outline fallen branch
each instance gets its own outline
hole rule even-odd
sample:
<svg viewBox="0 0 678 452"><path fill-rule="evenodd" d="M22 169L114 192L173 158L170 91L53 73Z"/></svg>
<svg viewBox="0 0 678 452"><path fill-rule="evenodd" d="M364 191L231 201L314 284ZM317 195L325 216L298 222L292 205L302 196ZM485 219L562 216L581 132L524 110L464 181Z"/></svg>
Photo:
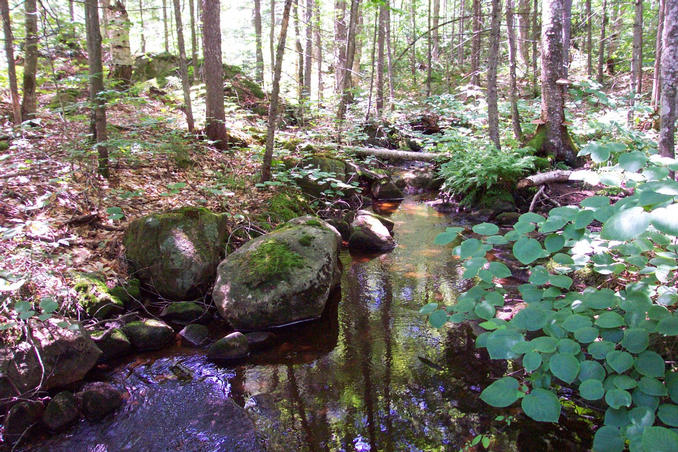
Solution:
<svg viewBox="0 0 678 452"><path fill-rule="evenodd" d="M539 173L525 178L517 182L516 188L520 189L534 186L538 186L558 182L564 182L568 181L572 171L568 170L555 170L544 173Z"/></svg>
<svg viewBox="0 0 678 452"><path fill-rule="evenodd" d="M381 148L349 147L346 150L353 153L363 155L369 155L388 160L426 161L434 161L447 156L446 154L404 151Z"/></svg>

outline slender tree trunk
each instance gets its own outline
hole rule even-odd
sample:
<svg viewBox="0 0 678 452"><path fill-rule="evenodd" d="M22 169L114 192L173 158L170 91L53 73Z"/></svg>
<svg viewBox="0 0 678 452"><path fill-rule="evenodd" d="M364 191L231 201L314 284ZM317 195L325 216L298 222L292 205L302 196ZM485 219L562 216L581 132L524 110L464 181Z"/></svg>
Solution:
<svg viewBox="0 0 678 452"><path fill-rule="evenodd" d="M356 37L356 33L358 18L358 13L360 4L360 0L351 0L351 9L350 13L345 56L346 54L346 67L349 68L353 67L353 62L355 55ZM346 113L347 107L351 100L351 77L347 74L343 79L343 84L340 101L337 110L337 118L340 123L344 120ZM342 127L339 123L337 127Z"/></svg>
<svg viewBox="0 0 678 452"><path fill-rule="evenodd" d="M586 0L585 5L586 22L587 32L586 41L587 63L587 74L590 79L593 75L593 58L592 35L592 15L591 0Z"/></svg>
<svg viewBox="0 0 678 452"><path fill-rule="evenodd" d="M642 63L643 59L642 50L643 18L643 0L634 0L634 13L632 57L631 67L632 71L631 82L631 94L630 107L628 113L628 121L629 125L633 125L635 102L635 97L641 94L642 86Z"/></svg>
<svg viewBox="0 0 678 452"><path fill-rule="evenodd" d="M492 0L490 38L488 57L487 85L488 121L489 137L497 149L501 149L499 130L498 95L497 90L497 70L498 66L500 37L501 15L501 0Z"/></svg>
<svg viewBox="0 0 678 452"><path fill-rule="evenodd" d="M323 66L322 32L322 19L320 13L320 0L316 0L314 4L315 25L314 36L315 34L316 52L317 73L318 87L318 106L321 107L322 105L324 95Z"/></svg>
<svg viewBox="0 0 678 452"><path fill-rule="evenodd" d="M170 50L169 39L168 18L166 0L162 0L162 15L163 19L164 39L164 43L165 53L169 53Z"/></svg>
<svg viewBox="0 0 678 452"><path fill-rule="evenodd" d="M218 147L223 149L228 146L225 123L222 53L221 51L220 0L202 0L203 47L206 90L206 110L205 133L209 139L216 142Z"/></svg>
<svg viewBox="0 0 678 452"><path fill-rule="evenodd" d="M271 97L271 101L269 105L267 134L265 152L262 166L261 177L261 181L264 182L271 179L271 167L277 121L281 74L282 70L282 63L285 47L286 37L292 0L285 0L284 8L281 25L280 36L277 48L275 60L273 66L274 70Z"/></svg>
<svg viewBox="0 0 678 452"><path fill-rule="evenodd" d="M300 20L299 15L299 0L294 0L294 6L293 4L294 12L295 44L297 55L296 77L297 81L297 96L303 123L303 112L304 108L303 104L304 94L303 96L304 88L304 51L301 42Z"/></svg>
<svg viewBox="0 0 678 452"><path fill-rule="evenodd" d="M256 64L255 79L260 86L263 86L264 80L264 66L263 55L262 32L261 5L261 0L254 0L254 23L256 47Z"/></svg>
<svg viewBox="0 0 678 452"><path fill-rule="evenodd" d="M132 56L130 45L129 34L131 23L125 7L121 1L117 0L109 8L110 15L109 22L109 27L111 51L111 66L112 64L111 76L113 79L119 81L122 87L127 88L131 83L133 66L134 62Z"/></svg>
<svg viewBox="0 0 678 452"><path fill-rule="evenodd" d="M663 33L665 18L666 0L659 0L658 11L658 20L656 40L655 61L654 65L653 82L651 105L656 109L659 105L661 88L661 61L662 57Z"/></svg>
<svg viewBox="0 0 678 452"><path fill-rule="evenodd" d="M180 67L180 72L182 83L184 102L184 110L186 118L188 131L192 134L194 131L194 120L192 110L192 104L190 94L190 85L191 85L188 74L188 70L182 23L180 0L173 0L177 35L177 41L179 53Z"/></svg>
<svg viewBox="0 0 678 452"><path fill-rule="evenodd" d="M623 28L623 14L622 7L620 4L620 0L610 0L613 6L612 19L612 25L610 29L611 32L608 39L608 51L607 49L608 57L606 63L606 70L609 75L614 75L616 71L617 58L615 57L615 53L619 45L620 30Z"/></svg>
<svg viewBox="0 0 678 452"><path fill-rule="evenodd" d="M269 40L271 68L271 76L273 79L275 68L274 70L275 62L275 38L276 8L276 4L275 0L271 0L270 7L270 27Z"/></svg>
<svg viewBox="0 0 678 452"><path fill-rule="evenodd" d="M146 49L145 28L143 14L144 9L143 0L139 0L138 5L139 5L140 25L140 33L141 49L141 53L144 54L146 53Z"/></svg>
<svg viewBox="0 0 678 452"><path fill-rule="evenodd" d="M370 64L370 78L368 94L368 103L365 118L365 122L368 122L371 114L374 87L375 77L376 60L375 53L376 55L377 46L379 23L379 12L378 8L375 12L374 21L372 41Z"/></svg>
<svg viewBox="0 0 678 452"><path fill-rule="evenodd" d="M22 123L22 115L19 97L13 46L13 37L11 28L10 15L8 3L8 0L0 0L0 14L1 12L3 22L5 55L8 63L8 73L14 123L18 125Z"/></svg>
<svg viewBox="0 0 678 452"><path fill-rule="evenodd" d="M433 0L432 22L429 28L433 28L432 35L432 61L438 62L440 54L440 32L439 28L440 14L440 0Z"/></svg>
<svg viewBox="0 0 678 452"><path fill-rule="evenodd" d="M564 122L564 96L565 86L558 83L563 77L563 7L564 0L545 0L543 4L541 41L542 45L542 105L541 116L545 130L542 150L554 156L556 160L563 161L571 165L576 164L576 156Z"/></svg>
<svg viewBox="0 0 678 452"><path fill-rule="evenodd" d="M37 13L36 0L24 0L25 14L25 29L24 58L23 90L22 113L23 121L33 118L36 114L37 105L36 94L36 79L38 55L38 36Z"/></svg>
<svg viewBox="0 0 678 452"><path fill-rule="evenodd" d="M351 77L351 88L358 88L362 77L361 70L363 43L363 36L364 22L362 12L359 5L359 9L357 13L355 37L354 38L355 42L353 46L354 50L353 64L352 64L350 73Z"/></svg>
<svg viewBox="0 0 678 452"><path fill-rule="evenodd" d="M603 0L602 8L602 12L603 16L600 33L600 39L598 53L597 76L597 81L602 84L604 79L603 74L605 53L606 35L606 29L608 20L607 9L607 0Z"/></svg>
<svg viewBox="0 0 678 452"><path fill-rule="evenodd" d="M538 11L539 0L534 0L533 5L532 28L532 74L531 78L532 90L535 96L537 92L538 68L538 43L541 32L539 21L539 9Z"/></svg>
<svg viewBox="0 0 678 452"><path fill-rule="evenodd" d="M305 100L308 101L311 96L312 72L313 39L313 12L314 0L306 0L305 17L305 25L306 37L304 61L303 95Z"/></svg>
<svg viewBox="0 0 678 452"><path fill-rule="evenodd" d="M459 39L458 37L459 42L457 50L458 54L457 53L458 65L461 67L465 64L465 55L464 51L465 47L465 33L464 35L465 27L466 5L466 0L460 0L459 16L460 20L459 27Z"/></svg>
<svg viewBox="0 0 678 452"><path fill-rule="evenodd" d="M417 36L416 21L416 0L411 0L411 38L412 42L411 51L411 58L410 65L412 80L412 86L417 88L417 71L416 50L416 46L415 44Z"/></svg>
<svg viewBox="0 0 678 452"><path fill-rule="evenodd" d="M433 55L432 50L433 46L432 39L432 33L429 31L427 34L427 59L426 94L427 97L431 95L431 83L432 73ZM432 9L431 0L428 0L427 17L427 29L431 31L432 23Z"/></svg>
<svg viewBox="0 0 678 452"><path fill-rule="evenodd" d="M530 42L530 8L531 10L530 0L518 0L517 17L518 32L517 49L519 60L522 66L523 71L527 73L530 66L529 52Z"/></svg>
<svg viewBox="0 0 678 452"><path fill-rule="evenodd" d="M519 113L517 103L518 91L516 77L516 40L514 27L513 0L507 0L506 11L506 20L509 48L509 68L510 90L510 97L512 124L515 138L518 142L522 142L522 132Z"/></svg>
<svg viewBox="0 0 678 452"><path fill-rule="evenodd" d="M659 150L660 155L671 158L675 157L675 124L677 116L678 84L678 1L672 0L667 0L665 8L661 65L662 72L661 77L662 86L661 91Z"/></svg>
<svg viewBox="0 0 678 452"><path fill-rule="evenodd" d="M72 24L75 20L74 7L74 0L69 0L69 14Z"/></svg>
<svg viewBox="0 0 678 452"><path fill-rule="evenodd" d="M346 14L346 0L335 0L335 16L334 20L335 40L334 46L335 58L335 89L336 93L341 93L343 86L343 78L347 75L346 58L347 33Z"/></svg>
<svg viewBox="0 0 678 452"><path fill-rule="evenodd" d="M562 17L563 31L562 37L563 47L563 71L562 75L564 79L568 77L570 58L571 25L571 18L572 0L564 0L563 3Z"/></svg>
<svg viewBox="0 0 678 452"><path fill-rule="evenodd" d="M394 103L394 83L393 64L392 60L393 58L391 36L390 4L390 0L386 0L384 7L386 11L385 26L385 32L387 64L389 91L389 104L393 109Z"/></svg>
<svg viewBox="0 0 678 452"><path fill-rule="evenodd" d="M104 143L107 139L106 130L106 118L105 101L99 94L104 90L103 75L102 54L101 43L102 41L99 24L98 5L98 0L86 0L85 5L86 27L88 58L89 72L90 102L92 106L91 127L93 137L98 154L98 171L105 178L109 178L108 150Z"/></svg>
<svg viewBox="0 0 678 452"><path fill-rule="evenodd" d="M473 0L473 33L472 40L471 63L471 83L476 86L480 86L479 67L482 29L481 14L481 4L480 0Z"/></svg>
<svg viewBox="0 0 678 452"><path fill-rule="evenodd" d="M191 65L193 70L191 74L190 80L192 85L194 80L198 73L199 46L198 41L199 43L196 27L195 0L188 0L189 6L189 11L191 22L191 48L192 54Z"/></svg>
<svg viewBox="0 0 678 452"><path fill-rule="evenodd" d="M384 101L384 73L385 51L385 41L387 22L387 10L388 6L382 3L379 7L378 25L377 44L376 82L376 107L377 117L380 119L383 113Z"/></svg>

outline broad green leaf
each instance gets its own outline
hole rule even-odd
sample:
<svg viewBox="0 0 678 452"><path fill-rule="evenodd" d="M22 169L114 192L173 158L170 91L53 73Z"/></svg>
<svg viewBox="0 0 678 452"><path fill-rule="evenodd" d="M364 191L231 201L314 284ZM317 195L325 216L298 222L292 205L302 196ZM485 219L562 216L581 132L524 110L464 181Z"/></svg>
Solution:
<svg viewBox="0 0 678 452"><path fill-rule="evenodd" d="M620 452L624 450L625 443L620 431L618 428L606 425L598 429L595 434L593 444L593 452Z"/></svg>
<svg viewBox="0 0 678 452"><path fill-rule="evenodd" d="M480 318L486 320L492 319L495 315L495 308L491 304L484 300L477 304L474 309L474 313Z"/></svg>
<svg viewBox="0 0 678 452"><path fill-rule="evenodd" d="M515 325L517 328L529 331L537 331L541 329L546 325L547 317L546 312L542 309L529 306L517 312L511 321L511 324Z"/></svg>
<svg viewBox="0 0 678 452"><path fill-rule="evenodd" d="M460 246L460 257L465 258L472 257L481 250L482 244L478 239L472 238L473 239L468 239L462 242Z"/></svg>
<svg viewBox="0 0 678 452"><path fill-rule="evenodd" d="M583 199L580 204L583 207L593 208L598 209L596 208L606 207L610 205L610 198L606 196L594 196Z"/></svg>
<svg viewBox="0 0 678 452"><path fill-rule="evenodd" d="M579 388L579 392L581 396L585 399L590 400L599 400L604 396L605 392L601 381L596 379L587 379L580 384Z"/></svg>
<svg viewBox="0 0 678 452"><path fill-rule="evenodd" d="M574 223L574 227L577 229L581 229L586 227L593 221L595 216L594 211L590 210L582 210L576 215Z"/></svg>
<svg viewBox="0 0 678 452"><path fill-rule="evenodd" d="M663 423L672 427L678 427L678 406L673 404L663 404L659 406L657 414L659 418Z"/></svg>
<svg viewBox="0 0 678 452"><path fill-rule="evenodd" d="M513 250L514 255L522 264L527 265L542 257L543 255L543 250L540 244L537 240L529 238L522 238L514 243Z"/></svg>
<svg viewBox="0 0 678 452"><path fill-rule="evenodd" d="M561 406L557 396L552 392L545 389L537 388L523 398L521 402L521 406L525 414L534 420L541 422L557 422L560 416Z"/></svg>
<svg viewBox="0 0 678 452"><path fill-rule="evenodd" d="M674 403L678 403L678 373L672 372L667 373L665 380L669 396Z"/></svg>
<svg viewBox="0 0 678 452"><path fill-rule="evenodd" d="M599 330L594 327L584 327L578 329L574 331L574 335L578 342L586 344L591 343L596 340L599 334Z"/></svg>
<svg viewBox="0 0 678 452"><path fill-rule="evenodd" d="M579 362L573 354L565 353L557 353L550 357L549 368L554 376L567 383L572 383L576 378L579 372L580 368Z"/></svg>
<svg viewBox="0 0 678 452"><path fill-rule="evenodd" d="M523 214L519 217L519 222L526 223L540 223L545 221L545 217L541 215L532 212L528 212Z"/></svg>
<svg viewBox="0 0 678 452"><path fill-rule="evenodd" d="M624 331L624 337L622 341L622 346L628 350L629 352L637 354L643 351L648 348L649 342L649 335L646 329L640 328L629 328Z"/></svg>
<svg viewBox="0 0 678 452"><path fill-rule="evenodd" d="M51 313L57 310L59 306L57 302L56 302L51 298L46 297L41 300L40 305L41 310L46 313Z"/></svg>
<svg viewBox="0 0 678 452"><path fill-rule="evenodd" d="M638 383L635 379L627 375L614 375L610 377L615 387L619 389L628 390L637 387Z"/></svg>
<svg viewBox="0 0 678 452"><path fill-rule="evenodd" d="M674 236L678 236L678 204L673 204L667 207L655 209L651 214L651 222L654 227L660 231Z"/></svg>
<svg viewBox="0 0 678 452"><path fill-rule="evenodd" d="M664 427L656 426L652 426L645 429L642 436L642 446L645 451L660 452L675 452L678 448L678 433Z"/></svg>
<svg viewBox="0 0 678 452"><path fill-rule="evenodd" d="M577 342L571 339L567 338L563 338L558 341L557 349L561 353L567 353L577 355L581 352L581 345Z"/></svg>
<svg viewBox="0 0 678 452"><path fill-rule="evenodd" d="M615 344L608 341L598 341L591 343L588 347L588 352L596 359L600 360L605 359L608 353L614 350Z"/></svg>
<svg viewBox="0 0 678 452"><path fill-rule="evenodd" d="M650 377L659 378L664 376L665 368L664 360L658 353L647 350L636 356L634 364L634 368L642 375Z"/></svg>
<svg viewBox="0 0 678 452"><path fill-rule="evenodd" d="M630 240L636 237L646 231L650 223L650 215L645 212L642 207L634 207L620 211L611 217L605 222L601 231L601 238L619 241Z"/></svg>
<svg viewBox="0 0 678 452"><path fill-rule="evenodd" d="M446 311L442 310L436 310L429 315L429 323L435 328L441 328L447 321L448 316Z"/></svg>
<svg viewBox="0 0 678 452"><path fill-rule="evenodd" d="M672 315L665 317L658 322L657 327L657 332L669 336L678 336L678 316Z"/></svg>
<svg viewBox="0 0 678 452"><path fill-rule="evenodd" d="M438 303L429 303L421 308L420 307L419 313L425 315L431 314L433 312L438 308Z"/></svg>
<svg viewBox="0 0 678 452"><path fill-rule="evenodd" d="M556 351L558 340L552 337L548 336L542 336L531 340L530 342L534 345L534 350L543 353L552 353Z"/></svg>
<svg viewBox="0 0 678 452"><path fill-rule="evenodd" d="M614 350L607 353L606 361L611 368L616 372L622 374L633 366L634 362L632 355L628 353L623 351Z"/></svg>
<svg viewBox="0 0 678 452"><path fill-rule="evenodd" d="M463 228L447 228L446 231L437 235L434 240L434 244L439 245L446 245L455 241L459 235L463 230Z"/></svg>
<svg viewBox="0 0 678 452"><path fill-rule="evenodd" d="M540 367L542 363L542 358L540 353L533 351L526 353L523 357L523 366L527 372L531 373Z"/></svg>
<svg viewBox="0 0 678 452"><path fill-rule="evenodd" d="M520 393L518 389L519 385L518 381L514 378L510 377L504 377L494 382L483 390L480 396L482 400L491 406L501 408L509 406L515 402L519 397Z"/></svg>
<svg viewBox="0 0 678 452"><path fill-rule="evenodd" d="M579 377L582 381L590 379L596 379L602 381L605 379L606 374L605 370L601 364L596 361L589 360L585 360L580 363L580 370Z"/></svg>
<svg viewBox="0 0 678 452"><path fill-rule="evenodd" d="M632 401L631 394L627 391L615 388L607 391L605 395L605 401L609 406L613 408L618 409L622 407L629 407Z"/></svg>
<svg viewBox="0 0 678 452"><path fill-rule="evenodd" d="M652 396L656 396L660 397L668 395L667 390L663 383L656 379L645 376L640 379L638 386L639 390L648 395Z"/></svg>
<svg viewBox="0 0 678 452"><path fill-rule="evenodd" d="M626 153L620 155L618 161L619 165L625 170L631 172L636 172L642 168L647 162L647 158L643 152L637 151Z"/></svg>
<svg viewBox="0 0 678 452"><path fill-rule="evenodd" d="M641 406L631 409L628 414L630 425L628 425L625 432L626 436L632 444L636 443L638 439L645 429L653 424L655 420L654 410L644 406Z"/></svg>
<svg viewBox="0 0 678 452"><path fill-rule="evenodd" d="M486 347L491 359L512 359L517 357L516 353L512 352L512 347L516 344L524 341L523 336L517 331L510 329L496 330L489 334L486 343Z"/></svg>
<svg viewBox="0 0 678 452"><path fill-rule="evenodd" d="M573 282L572 278L565 275L551 275L549 278L549 283L554 286L564 289L569 289Z"/></svg>
<svg viewBox="0 0 678 452"><path fill-rule="evenodd" d="M485 235L494 235L499 232L499 228L495 224L489 223L482 223L475 225L472 229L476 234Z"/></svg>
<svg viewBox="0 0 678 452"><path fill-rule="evenodd" d="M547 283L550 275L546 269L546 268L540 265L541 266L536 266L531 269L529 280L531 284L539 285L543 285Z"/></svg>
<svg viewBox="0 0 678 452"><path fill-rule="evenodd" d="M628 415L628 411L624 408L616 409L609 407L605 410L604 423L605 425L610 426L621 428L625 428L630 423Z"/></svg>
<svg viewBox="0 0 678 452"><path fill-rule="evenodd" d="M601 313L595 323L598 326L602 328L615 328L623 326L625 323L623 317L617 313L612 311Z"/></svg>
<svg viewBox="0 0 678 452"><path fill-rule="evenodd" d="M646 394L637 388L633 391L632 398L633 404L636 406L644 406L649 408L654 411L658 408L659 404L659 397Z"/></svg>
<svg viewBox="0 0 678 452"><path fill-rule="evenodd" d="M494 277L501 279L502 278L506 278L510 277L512 273L508 267L504 264L500 262L490 262L488 269Z"/></svg>

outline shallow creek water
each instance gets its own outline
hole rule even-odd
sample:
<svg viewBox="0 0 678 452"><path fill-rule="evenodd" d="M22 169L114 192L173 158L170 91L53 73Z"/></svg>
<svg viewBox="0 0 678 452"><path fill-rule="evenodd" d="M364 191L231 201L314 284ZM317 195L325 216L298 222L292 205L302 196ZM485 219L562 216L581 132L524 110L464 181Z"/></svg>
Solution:
<svg viewBox="0 0 678 452"><path fill-rule="evenodd" d="M379 451L459 450L480 432L492 436L492 450L581 450L580 426L536 425L519 420L509 425L494 420L498 414L517 414L492 410L478 398L480 390L505 371L505 364L492 362L474 349L474 334L469 327L461 326L442 333L431 328L417 310L428 302L453 303L460 289L459 264L448 249L433 245L434 238L454 221L414 199L408 198L390 215L395 222L395 236L399 245L393 252L374 257L341 255L344 268L341 285L321 320L280 330L278 345L235 365L219 366L206 360L204 350L177 347L154 354L142 354L120 364L104 375L129 394L123 408L100 423L85 422L31 449L50 451L176 451L338 450Z"/></svg>

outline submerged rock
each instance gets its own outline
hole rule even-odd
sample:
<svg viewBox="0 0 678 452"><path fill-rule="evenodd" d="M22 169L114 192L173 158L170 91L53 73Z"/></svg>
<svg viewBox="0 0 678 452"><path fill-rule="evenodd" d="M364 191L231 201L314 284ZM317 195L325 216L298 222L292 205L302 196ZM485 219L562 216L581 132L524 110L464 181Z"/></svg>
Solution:
<svg viewBox="0 0 678 452"><path fill-rule="evenodd" d="M275 340L276 336L274 333L266 331L262 331L260 332L252 332L245 334L248 344L250 350L255 351L262 350L268 348L272 346Z"/></svg>
<svg viewBox="0 0 678 452"><path fill-rule="evenodd" d="M204 308L195 302L174 302L167 305L160 314L161 317L167 321L174 322L181 324L186 324L197 320L204 315Z"/></svg>
<svg viewBox="0 0 678 452"><path fill-rule="evenodd" d="M341 270L338 256L342 238L334 227L321 220L307 216L292 220L277 230L252 240L230 255L219 265L213 293L213 298L218 311L235 329L249 331L266 329L270 327L320 317L323 311L331 289L339 283Z"/></svg>
<svg viewBox="0 0 678 452"><path fill-rule="evenodd" d="M246 357L249 353L248 341L245 335L239 332L233 332L220 339L210 346L207 355L210 360L229 360L238 359Z"/></svg>
<svg viewBox="0 0 678 452"><path fill-rule="evenodd" d="M62 391L54 396L48 404L43 415L43 421L50 430L57 431L66 427L79 418L79 411L77 401L74 395L69 391Z"/></svg>
<svg viewBox="0 0 678 452"><path fill-rule="evenodd" d="M76 396L80 402L82 411L89 420L99 420L122 405L122 396L121 392L108 383L102 382L97 382L86 385Z"/></svg>
<svg viewBox="0 0 678 452"><path fill-rule="evenodd" d="M4 374L11 382L13 386L23 393L36 388L41 384L41 388L45 390L66 385L81 380L84 376L96 363L102 352L83 329L76 322L70 322L70 329L66 320L54 317L44 321L30 320L29 325L30 334L40 356L39 361L36 351L30 343L22 342L16 347L3 353L6 357L3 363L4 369L0 369L0 374ZM44 376L42 370L44 366Z"/></svg>
<svg viewBox="0 0 678 452"><path fill-rule="evenodd" d="M375 251L379 252L392 250L397 245L388 229L377 216L361 214L357 216L352 223L352 232L349 241L349 248L356 250L369 251Z"/></svg>
<svg viewBox="0 0 678 452"><path fill-rule="evenodd" d="M209 331L206 326L199 324L190 324L185 327L179 332L179 336L186 342L191 345L196 347L204 344L208 341Z"/></svg>
<svg viewBox="0 0 678 452"><path fill-rule="evenodd" d="M135 273L142 281L164 297L173 300L182 300L202 296L213 281L216 268L223 254L226 241L226 216L215 214L204 208L185 207L177 210L145 216L132 222L125 233L123 240L127 259Z"/></svg>
<svg viewBox="0 0 678 452"><path fill-rule="evenodd" d="M91 334L93 340L101 350L102 354L99 361L103 362L123 356L129 353L132 347L131 343L123 331L118 328L112 328L105 331L98 331Z"/></svg>
<svg viewBox="0 0 678 452"><path fill-rule="evenodd" d="M138 350L144 351L151 350L158 350L170 345L175 336L174 331L169 325L161 321L153 319L146 319L144 320L131 322L125 325L122 330L129 339L132 345Z"/></svg>
<svg viewBox="0 0 678 452"><path fill-rule="evenodd" d="M8 443L13 444L21 438L25 437L29 429L36 424L43 412L43 404L37 401L21 401L13 406L6 415L4 425L4 430L3 434L4 438Z"/></svg>

